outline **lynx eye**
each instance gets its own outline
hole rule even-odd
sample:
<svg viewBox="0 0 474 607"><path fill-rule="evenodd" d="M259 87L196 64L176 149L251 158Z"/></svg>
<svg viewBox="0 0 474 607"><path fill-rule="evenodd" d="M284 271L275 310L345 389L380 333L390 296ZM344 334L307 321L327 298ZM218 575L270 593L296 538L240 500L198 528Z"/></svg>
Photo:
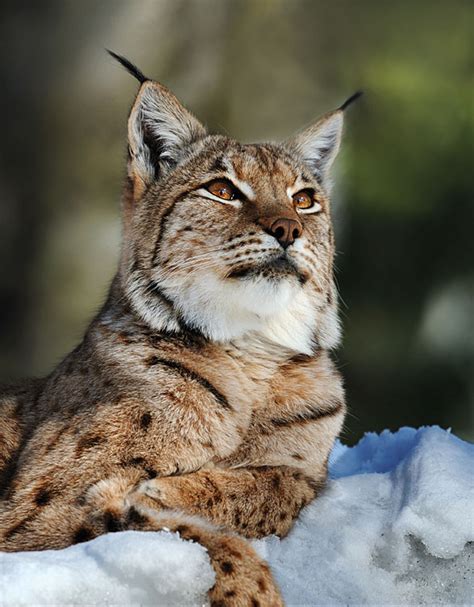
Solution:
<svg viewBox="0 0 474 607"><path fill-rule="evenodd" d="M303 190L291 196L296 208L301 209L307 209L311 208L314 204L314 198L313 193L307 190Z"/></svg>
<svg viewBox="0 0 474 607"><path fill-rule="evenodd" d="M227 180L218 179L213 181L206 186L206 188L209 192L215 196L224 200L233 200L237 197L238 193L237 189Z"/></svg>

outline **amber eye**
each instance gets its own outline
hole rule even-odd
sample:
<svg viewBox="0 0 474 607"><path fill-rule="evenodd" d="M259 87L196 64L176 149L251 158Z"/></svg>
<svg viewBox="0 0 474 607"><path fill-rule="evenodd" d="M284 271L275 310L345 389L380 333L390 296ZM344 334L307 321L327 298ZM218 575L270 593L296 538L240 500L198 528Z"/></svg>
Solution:
<svg viewBox="0 0 474 607"><path fill-rule="evenodd" d="M308 209L312 207L314 203L314 199L311 193L307 190L303 190L291 196L297 209Z"/></svg>
<svg viewBox="0 0 474 607"><path fill-rule="evenodd" d="M215 196L224 200L234 200L237 195L237 190L229 181L225 180L218 179L213 181L209 184L206 187L209 192Z"/></svg>

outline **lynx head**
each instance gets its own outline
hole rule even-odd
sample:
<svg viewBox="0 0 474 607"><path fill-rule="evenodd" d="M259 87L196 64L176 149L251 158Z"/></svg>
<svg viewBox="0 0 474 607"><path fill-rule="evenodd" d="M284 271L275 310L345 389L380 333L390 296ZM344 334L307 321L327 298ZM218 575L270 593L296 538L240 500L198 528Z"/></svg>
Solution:
<svg viewBox="0 0 474 607"><path fill-rule="evenodd" d="M311 127L282 144L242 144L225 136L209 134L201 123L163 86L146 78L124 58L114 55L141 83L128 123L128 175L124 198L124 237L120 274L122 288L133 309L153 329L174 331L197 330L209 339L224 342L252 332L294 351L311 354L315 346L334 347L340 340L336 298L332 272L334 247L329 198L329 172L340 145L344 106L324 116Z"/></svg>

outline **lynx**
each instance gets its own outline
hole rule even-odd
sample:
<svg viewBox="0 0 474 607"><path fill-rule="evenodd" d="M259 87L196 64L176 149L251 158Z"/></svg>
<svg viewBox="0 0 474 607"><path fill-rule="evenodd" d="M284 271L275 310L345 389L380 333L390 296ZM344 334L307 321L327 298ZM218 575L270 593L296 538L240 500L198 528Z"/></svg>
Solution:
<svg viewBox="0 0 474 607"><path fill-rule="evenodd" d="M329 355L341 339L333 274L334 241L330 215L329 172L340 144L344 110L354 97L284 144L243 144L224 136L210 134L167 88L145 76L124 57L111 53L141 84L128 119L128 165L123 196L123 234L120 263L104 306L89 326L81 343L45 378L2 387L0 405L0 549L5 551L59 549L106 533L124 530L171 530L206 547L217 579L209 594L210 605L275 606L284 604L269 569L244 539L287 534L301 509L324 489L330 450L344 422L345 406L341 377Z"/></svg>

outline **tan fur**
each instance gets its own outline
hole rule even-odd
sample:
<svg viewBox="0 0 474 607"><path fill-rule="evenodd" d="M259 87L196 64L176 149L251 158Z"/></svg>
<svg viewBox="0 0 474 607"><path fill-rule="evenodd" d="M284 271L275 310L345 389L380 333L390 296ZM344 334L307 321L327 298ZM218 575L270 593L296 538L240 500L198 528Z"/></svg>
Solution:
<svg viewBox="0 0 474 607"><path fill-rule="evenodd" d="M284 537L301 508L317 495L325 483L328 455L344 420L345 406L341 379L327 351L338 342L337 305L332 275L334 248L327 190L321 169L302 156L302 136L286 145L243 145L221 136L210 136L164 87L146 82L138 95L129 120L130 164L124 196L124 238L120 267L104 307L88 328L83 341L47 378L4 390L0 402L0 550L60 548L112 531L127 529L157 530L167 528L207 547L217 578L209 597L213 605L281 605L281 599L267 567L239 535L256 538L273 533ZM253 195L239 205L222 204L198 194L214 178L228 178ZM279 243L261 227L269 217L296 217L304 233L283 253ZM298 182L315 191L323 210L312 215L298 214L288 193ZM149 146L150 136L160 141L160 155ZM274 263L283 254L290 262ZM171 131L160 140L162 129Z"/></svg>

